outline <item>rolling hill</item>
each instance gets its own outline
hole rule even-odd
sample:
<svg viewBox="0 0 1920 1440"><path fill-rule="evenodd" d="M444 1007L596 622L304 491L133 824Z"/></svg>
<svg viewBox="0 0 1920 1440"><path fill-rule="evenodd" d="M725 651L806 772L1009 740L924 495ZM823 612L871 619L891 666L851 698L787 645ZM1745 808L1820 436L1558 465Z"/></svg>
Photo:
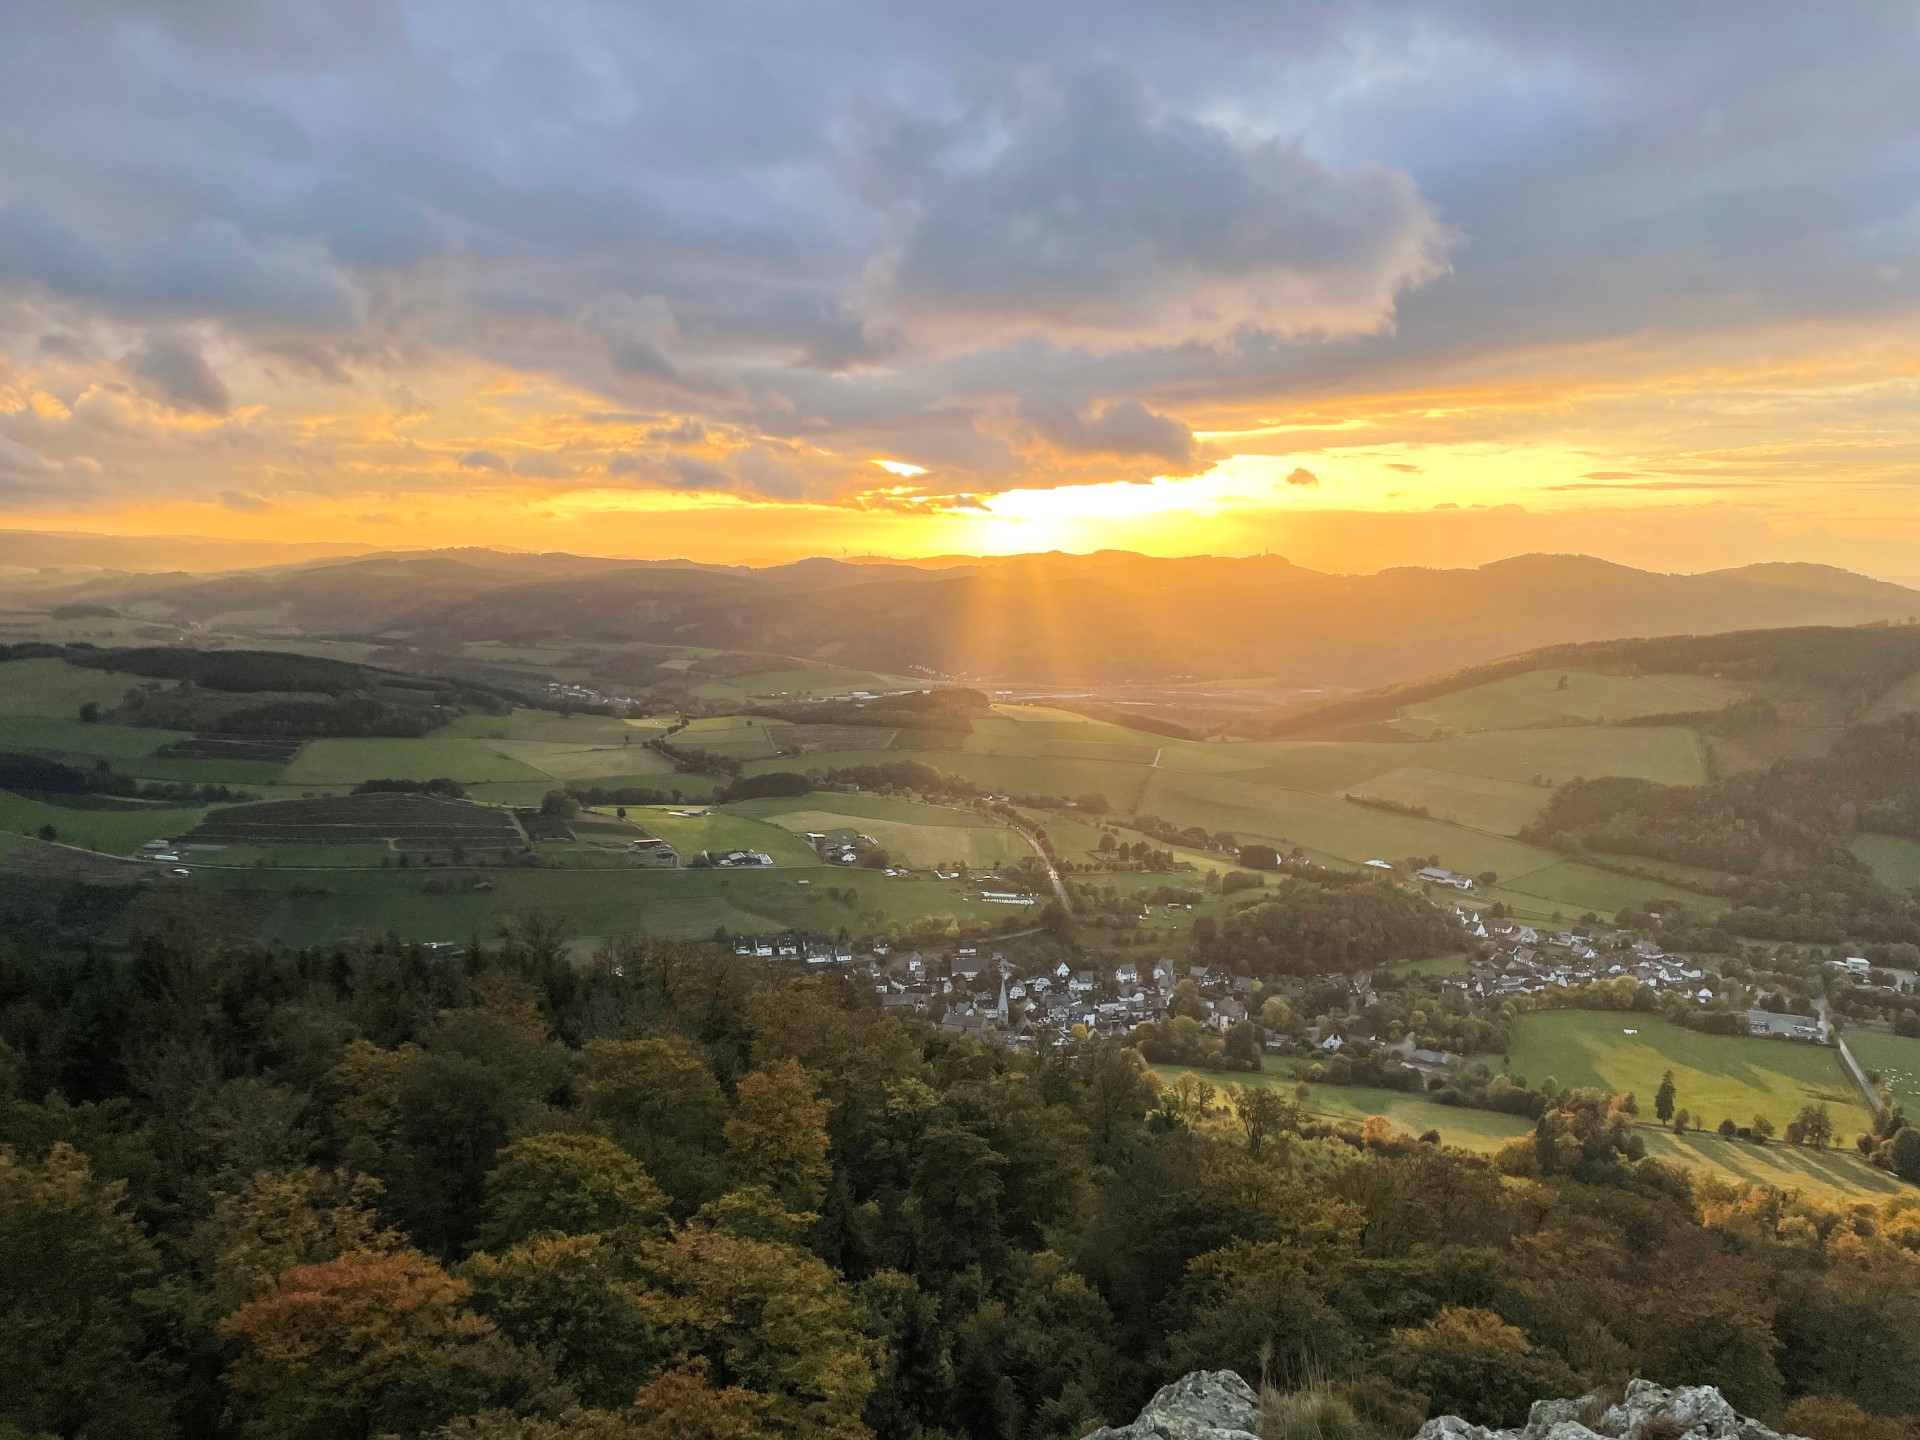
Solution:
<svg viewBox="0 0 1920 1440"><path fill-rule="evenodd" d="M1043 685L1110 685L1268 677L1284 687L1353 690L1469 666L1546 645L1789 626L1856 626L1920 615L1920 592L1820 565L1772 564L1694 575L1657 574L1580 556L1527 555L1468 570L1394 569L1370 575L1326 575L1275 557L1162 559L1123 553L1034 555L927 566L810 560L766 569L460 551L361 558L190 581L86 587L88 598L136 606L140 613L215 626L271 627L280 633L382 635L427 652L478 640L512 643L650 643L778 653L870 668Z"/></svg>

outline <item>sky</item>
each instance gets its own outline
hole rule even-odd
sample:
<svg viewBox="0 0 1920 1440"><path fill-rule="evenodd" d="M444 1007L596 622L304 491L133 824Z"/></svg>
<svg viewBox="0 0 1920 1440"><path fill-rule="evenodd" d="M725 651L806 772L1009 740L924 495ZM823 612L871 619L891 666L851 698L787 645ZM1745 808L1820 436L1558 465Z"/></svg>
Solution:
<svg viewBox="0 0 1920 1440"><path fill-rule="evenodd" d="M1795 558L1906 578L1920 569L1920 3L1287 3L1283 0L665 3L593 0L11 0L0 58L0 527L419 546L476 544L726 561L1123 548L1163 554L1276 552L1321 569L1474 564L1524 551L1580 551L1672 571Z"/></svg>

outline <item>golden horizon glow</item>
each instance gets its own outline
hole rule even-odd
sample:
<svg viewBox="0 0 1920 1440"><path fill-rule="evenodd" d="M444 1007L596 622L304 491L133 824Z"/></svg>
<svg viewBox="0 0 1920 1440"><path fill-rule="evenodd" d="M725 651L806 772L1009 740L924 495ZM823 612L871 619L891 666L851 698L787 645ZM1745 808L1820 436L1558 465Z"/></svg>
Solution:
<svg viewBox="0 0 1920 1440"><path fill-rule="evenodd" d="M1622 345L1568 347L1446 384L1322 394L1284 408L1212 406L1194 422L1204 461L1195 474L1168 476L1029 444L1019 472L951 494L942 468L886 454L850 459L834 434L780 442L701 425L663 448L658 416L607 414L594 394L536 374L467 365L423 370L401 392L295 385L236 369L236 403L227 416L181 415L123 390L75 382L53 366L0 385L0 401L55 445L92 420L122 449L87 462L91 479L140 463L157 472L146 496L80 486L76 504L48 495L0 509L0 523L13 528L426 548L475 545L724 561L873 553L910 557L1123 548L1158 555L1276 551L1312 567L1364 570L1399 564L1474 564L1526 549L1576 549L1665 568L1703 569L1762 558L1813 558L1887 575L1920 575L1920 520L1903 501L1920 457L1907 415L1920 395L1920 349L1819 328L1715 342L1650 358ZM741 467L753 453L778 461L768 475Z"/></svg>

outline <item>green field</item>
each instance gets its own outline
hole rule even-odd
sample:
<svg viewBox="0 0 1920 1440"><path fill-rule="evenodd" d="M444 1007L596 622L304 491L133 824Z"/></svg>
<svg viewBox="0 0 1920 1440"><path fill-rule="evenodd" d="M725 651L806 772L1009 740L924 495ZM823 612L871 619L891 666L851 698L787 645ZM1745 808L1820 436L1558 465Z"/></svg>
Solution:
<svg viewBox="0 0 1920 1440"><path fill-rule="evenodd" d="M1866 1163L1850 1150L1811 1151L1778 1143L1762 1146L1705 1133L1681 1138L1654 1125L1637 1127L1649 1157L1744 1183L1798 1191L1820 1199L1842 1203L1860 1198L1912 1192L1892 1175ZM1508 1140L1532 1131L1528 1120L1495 1112L1445 1106L1397 1091L1321 1084L1309 1087L1308 1111L1317 1118L1341 1123L1381 1114L1403 1130L1418 1135L1435 1128L1447 1145L1487 1154L1498 1149ZM1289 1067L1271 1065L1259 1075L1229 1075L1193 1070L1214 1085L1279 1085L1291 1091L1297 1083ZM1163 1081L1186 1071L1185 1067L1155 1066Z"/></svg>
<svg viewBox="0 0 1920 1440"><path fill-rule="evenodd" d="M630 741L603 745L532 740L494 739L483 742L498 754L559 781L575 780L601 782L610 777L634 778L632 784L649 784L652 777L674 773L672 760L642 743L643 737L630 733Z"/></svg>
<svg viewBox="0 0 1920 1440"><path fill-rule="evenodd" d="M1467 974L1471 967L1471 957L1464 954L1431 957L1402 962L1393 967L1395 974L1448 975Z"/></svg>
<svg viewBox="0 0 1920 1440"><path fill-rule="evenodd" d="M1539 869L1555 861L1553 853L1512 839L1451 826L1437 820L1378 810L1328 795L1268 788L1234 775L1200 775L1156 769L1151 774L1140 808L1182 827L1194 825L1286 847L1299 845L1311 851L1357 863L1366 859L1437 855L1443 865L1469 873L1492 870L1504 875Z"/></svg>
<svg viewBox="0 0 1920 1440"><path fill-rule="evenodd" d="M1845 1037L1850 1051L1864 1069L1879 1073L1882 1081L1892 1088L1896 1102L1912 1117L1920 1115L1920 1040L1879 1031L1848 1030Z"/></svg>
<svg viewBox="0 0 1920 1440"><path fill-rule="evenodd" d="M1623 908L1674 898L1697 911L1718 910L1724 903L1717 898L1674 885L1623 874L1574 861L1557 861L1544 867L1501 879L1498 890L1520 902L1532 901L1533 906L1547 905L1572 915L1590 912L1610 918Z"/></svg>
<svg viewBox="0 0 1920 1440"><path fill-rule="evenodd" d="M374 778L423 780L445 778L461 782L536 780L544 778L539 770L499 753L482 741L456 738L327 738L310 741L288 767L282 777L285 784L351 784Z"/></svg>
<svg viewBox="0 0 1920 1440"><path fill-rule="evenodd" d="M1434 818L1511 837L1537 817L1553 793L1538 785L1408 766L1353 785L1352 794L1424 809Z"/></svg>
<svg viewBox="0 0 1920 1440"><path fill-rule="evenodd" d="M298 947L390 931L407 940L456 940L496 934L504 918L537 911L561 916L577 938L632 934L681 939L705 939L719 925L740 933L804 928L832 935L844 927L859 933L885 933L893 926L997 923L1007 920L1006 908L981 902L956 884L920 879L899 879L864 870L761 871L606 869L527 869L501 867L483 871L349 870L318 877L314 872L196 869L194 883L217 889L261 892L265 939ZM463 875L492 882L493 890L429 895L427 882L456 883ZM851 907L826 894L828 888L857 892ZM285 893L295 883L331 893L295 896Z"/></svg>
<svg viewBox="0 0 1920 1440"><path fill-rule="evenodd" d="M1869 1197L1912 1193L1911 1189L1889 1173L1865 1162L1852 1149L1815 1151L1776 1142L1760 1145L1701 1132L1681 1138L1666 1130L1642 1124L1638 1130L1650 1158L1713 1172L1725 1178L1787 1191L1797 1190L1814 1198L1844 1203Z"/></svg>
<svg viewBox="0 0 1920 1440"><path fill-rule="evenodd" d="M33 715L75 718L82 703L94 702L107 709L118 705L128 690L147 682L138 676L71 665L57 658L36 658L0 663L0 715L15 716ZM172 682L158 682L169 687Z"/></svg>
<svg viewBox="0 0 1920 1440"><path fill-rule="evenodd" d="M1758 1113L1767 1115L1781 1132L1805 1104L1826 1103L1833 1118L1836 1137L1847 1144L1870 1124L1864 1104L1843 1071L1836 1053L1828 1048L1777 1040L1709 1035L1676 1026L1662 1018L1625 1012L1551 1011L1524 1015L1515 1027L1509 1070L1535 1085L1549 1077L1564 1087L1593 1087L1636 1095L1643 1115L1651 1119L1653 1098L1665 1070L1675 1073L1676 1106L1687 1109L1710 1129L1727 1117L1744 1126Z"/></svg>
<svg viewBox="0 0 1920 1440"><path fill-rule="evenodd" d="M1895 889L1904 891L1920 884L1920 842L1899 837L1861 833L1855 837L1850 847L1855 855L1867 864L1877 879Z"/></svg>
<svg viewBox="0 0 1920 1440"><path fill-rule="evenodd" d="M656 807L626 807L628 818L651 834L667 841L679 852L683 865L690 862L703 851L743 849L767 852L779 866L818 866L822 863L806 841L779 827L731 810L709 810L698 818L672 814L677 807Z"/></svg>
<svg viewBox="0 0 1920 1440"><path fill-rule="evenodd" d="M87 769L105 758L115 769L143 780L188 781L195 783L221 783L252 788L276 782L283 768L273 762L171 758L154 753L164 746L189 737L185 732L104 724L86 724L74 718L28 715L0 715L0 750L29 753Z"/></svg>
<svg viewBox="0 0 1920 1440"><path fill-rule="evenodd" d="M43 826L52 825L61 843L123 856L151 839L180 837L195 827L207 813L205 809L156 807L133 810L81 810L46 804L11 792L0 791L0 829L18 834L37 834Z"/></svg>
<svg viewBox="0 0 1920 1440"><path fill-rule="evenodd" d="M855 833L871 835L896 860L917 868L955 864L988 869L1033 853L1025 840L1010 827L988 823L976 812L895 798L860 794L815 794L809 796L740 802L726 807L728 813L765 820L797 835L813 831L839 836Z"/></svg>
<svg viewBox="0 0 1920 1440"><path fill-rule="evenodd" d="M725 680L709 680L695 686L695 694L704 699L741 700L845 695L857 691L879 692L923 688L927 681L867 671L824 667L757 672Z"/></svg>
<svg viewBox="0 0 1920 1440"><path fill-rule="evenodd" d="M1441 1105L1404 1092L1367 1087L1323 1085L1308 1086L1308 1111L1317 1118L1335 1122L1359 1122L1372 1115L1383 1115L1400 1128L1417 1135L1438 1129L1444 1143L1479 1152L1492 1152L1513 1137L1531 1132L1532 1125L1526 1119L1494 1112ZM1227 1085L1279 1086L1291 1093L1299 1082L1289 1066L1269 1064L1271 1068L1256 1074L1225 1074L1174 1066L1153 1066L1164 1082L1182 1073L1193 1073L1221 1088Z"/></svg>
<svg viewBox="0 0 1920 1440"><path fill-rule="evenodd" d="M1719 709L1743 697L1743 689L1716 679L1691 675L1625 676L1547 670L1510 676L1405 707L1400 713L1403 725L1412 730L1509 730L1581 720L1596 722Z"/></svg>
<svg viewBox="0 0 1920 1440"><path fill-rule="evenodd" d="M241 869L261 864L279 868L368 868L394 863L396 852L390 844L334 844L232 845L214 849L195 848L189 857L194 865Z"/></svg>
<svg viewBox="0 0 1920 1440"><path fill-rule="evenodd" d="M561 715L548 711L519 708L504 716L477 714L465 715L432 732L428 738L541 741L558 744L598 746L619 745L630 734L635 744L665 729L670 722L666 718L627 720L596 714Z"/></svg>

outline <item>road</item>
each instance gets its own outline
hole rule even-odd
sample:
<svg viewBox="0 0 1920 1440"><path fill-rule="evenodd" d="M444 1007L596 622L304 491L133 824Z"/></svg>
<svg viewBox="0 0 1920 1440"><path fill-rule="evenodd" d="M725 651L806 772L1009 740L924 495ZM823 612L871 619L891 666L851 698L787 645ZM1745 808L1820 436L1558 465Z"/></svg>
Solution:
<svg viewBox="0 0 1920 1440"><path fill-rule="evenodd" d="M1023 826L1014 826L1028 843L1047 870L1050 881L1062 907L1071 915L1073 908L1068 892L1053 860L1034 836Z"/></svg>
<svg viewBox="0 0 1920 1440"><path fill-rule="evenodd" d="M1880 1117L1882 1107L1880 1098L1846 1044L1845 1039L1836 1032L1831 1021L1830 1009L1826 997L1822 995L1816 998L1816 1011L1823 1039L1836 1046L1843 1064L1865 1100L1869 1110L1876 1120Z"/></svg>

